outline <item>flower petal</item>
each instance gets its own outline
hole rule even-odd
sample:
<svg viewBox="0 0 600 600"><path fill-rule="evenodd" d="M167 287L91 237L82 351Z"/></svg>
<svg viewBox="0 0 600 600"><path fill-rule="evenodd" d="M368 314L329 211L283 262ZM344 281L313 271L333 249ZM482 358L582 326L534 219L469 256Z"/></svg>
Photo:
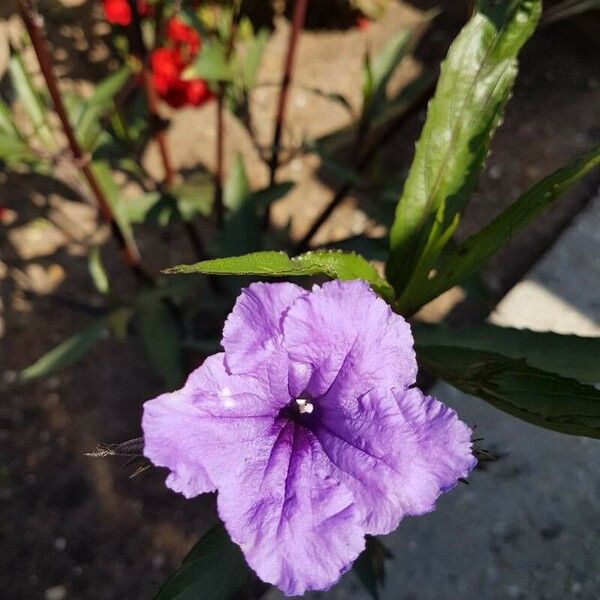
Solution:
<svg viewBox="0 0 600 600"><path fill-rule="evenodd" d="M364 281L329 281L321 287L314 286L311 293L296 300L285 316L283 322L284 339L283 344L291 359L290 388L292 395L299 395L305 392L313 398L321 397L339 377L359 395L376 386L397 387L408 387L413 384L416 378L417 367L410 327L402 317L392 312L389 306L371 290Z"/></svg>
<svg viewBox="0 0 600 600"><path fill-rule="evenodd" d="M377 388L361 396L355 405L338 403L330 391L321 401L315 411L316 423L312 430L335 469L333 475L351 490L366 533L384 534L394 530L404 516L422 514L433 510L436 498L443 492L455 485L459 477L465 477L476 463L471 451L470 431L457 417L453 411L432 398L424 398L420 391L415 389L400 393Z"/></svg>
<svg viewBox="0 0 600 600"><path fill-rule="evenodd" d="M190 375L184 387L178 391L162 395L145 403L142 424L145 442L144 455L155 465L169 468L172 472L167 479L167 486L189 498L205 492L214 491L219 482L210 473L240 461L240 447L251 453L264 431L270 428L280 408L280 402L287 403L289 399L274 395L268 386L266 380L244 376L236 376L226 373L222 353L210 357Z"/></svg>
<svg viewBox="0 0 600 600"><path fill-rule="evenodd" d="M252 373L269 359L273 344L281 335L281 318L294 301L308 292L295 284L285 283L253 283L247 288L243 289L225 323L222 344L226 354L226 364L232 373Z"/></svg>
<svg viewBox="0 0 600 600"><path fill-rule="evenodd" d="M357 522L351 492L330 475L331 466L311 432L290 420L278 419L265 446L251 456L245 454L230 470L219 475L218 508L232 539L241 546L248 563L264 581L274 584L289 595L299 595L308 590L324 590L333 585L350 566L364 547L364 532Z"/></svg>

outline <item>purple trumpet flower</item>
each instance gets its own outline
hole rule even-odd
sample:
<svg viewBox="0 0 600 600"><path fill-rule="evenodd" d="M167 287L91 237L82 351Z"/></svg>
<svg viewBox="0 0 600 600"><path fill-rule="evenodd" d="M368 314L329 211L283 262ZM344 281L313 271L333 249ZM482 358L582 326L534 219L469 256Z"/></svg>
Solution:
<svg viewBox="0 0 600 600"><path fill-rule="evenodd" d="M218 511L233 541L240 546L250 566L262 580L274 584L290 596L331 587L349 567L365 546L364 534L384 534L393 531L403 517L433 511L437 497L470 473L476 462L471 449L471 431L451 409L414 387L417 367L410 326L362 281L332 281L308 291L292 283L256 283L243 290L224 327L222 344L225 351L211 356L191 374L182 389L145 402L143 421L145 456L158 466L169 468L166 486L189 497L218 490Z"/></svg>

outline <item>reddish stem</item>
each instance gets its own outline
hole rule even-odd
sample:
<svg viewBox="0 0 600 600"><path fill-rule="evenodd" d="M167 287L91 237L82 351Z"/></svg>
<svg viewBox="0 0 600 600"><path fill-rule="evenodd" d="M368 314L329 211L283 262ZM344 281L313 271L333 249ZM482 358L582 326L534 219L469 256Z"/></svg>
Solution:
<svg viewBox="0 0 600 600"><path fill-rule="evenodd" d="M276 116L275 127L271 149L272 152L269 163L269 184L273 185L275 181L277 169L279 165L279 152L285 117L289 89L291 82L296 50L300 33L304 26L307 10L308 0L296 0L295 2L291 25L291 29L286 56L284 64L284 70L278 102ZM269 227L270 213L268 207L265 213L265 227Z"/></svg>
<svg viewBox="0 0 600 600"><path fill-rule="evenodd" d="M58 83L53 70L43 30L43 21L36 9L32 0L19 0L18 4L21 16L31 40L46 84L69 145L74 163L83 175L97 201L100 212L103 218L110 226L112 233L120 248L126 262L141 281L147 281L149 277L142 269L139 252L133 240L125 238L116 221L108 200L95 175L89 163L89 158L83 151L77 139L69 119L58 88Z"/></svg>

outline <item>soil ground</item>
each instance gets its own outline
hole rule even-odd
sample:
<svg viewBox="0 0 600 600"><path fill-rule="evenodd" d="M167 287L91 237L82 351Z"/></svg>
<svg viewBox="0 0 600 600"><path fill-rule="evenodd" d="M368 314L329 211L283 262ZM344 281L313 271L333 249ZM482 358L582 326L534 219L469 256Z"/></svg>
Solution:
<svg viewBox="0 0 600 600"><path fill-rule="evenodd" d="M41 177L9 172L0 174L0 204L15 211L17 219L0 233L2 309L0 356L2 367L0 418L1 587L5 598L128 600L149 598L215 515L211 497L189 502L163 488L164 472L149 470L132 480L119 462L84 457L99 442L117 442L138 436L142 402L161 390L137 339L99 344L80 364L51 378L24 387L15 385L15 374L61 340L89 324L91 315L71 300L100 305L87 275L85 253L90 238L107 239L92 214L84 217L66 201L78 201L70 188ZM480 185L459 231L462 238L485 223L532 182L592 146L600 137L597 108L600 104L599 52L590 35L575 22L563 22L540 30L523 52L519 79ZM354 106L358 103L360 62L367 39L377 48L395 29L420 22L420 11L406 5L392 3L391 16L372 24L368 31L312 28L301 38L295 82L346 95ZM102 76L112 61L104 43L107 32L91 2L78 2L66 9L54 2L46 2L48 28L65 85L84 86ZM506 248L482 274L493 303L517 281L586 202L585 186L569 194L545 217ZM295 191L274 212L281 225L292 215L292 235L299 237L333 193L334 182L315 169L314 159L298 157L283 169L280 175L300 181ZM214 109L210 106L199 110L183 110L174 115L169 140L179 170L212 163ZM347 122L345 111L296 87L292 93L284 143L323 133ZM314 241L324 242L379 229L371 217L374 203L367 189L348 197ZM141 252L155 257L156 267L195 260L191 249L176 230L141 232ZM375 171L397 173L406 171L424 115L413 118L382 147ZM402 66L399 81L417 71L423 59L433 62L442 54L457 27L459 15L449 15L434 23L416 57ZM24 258L11 231L53 211L54 230L44 230L44 241L56 239L56 250L43 256ZM227 157L232 158L236 149L243 150L253 185L262 185L267 173L241 128L228 121ZM288 24L280 20L270 43L260 80L267 82L278 79ZM275 95L266 88L252 100L260 138L268 140ZM102 250L112 281L125 288L132 286L121 266L113 243L109 239ZM159 169L152 147L145 157L149 169ZM483 314L489 307L478 306L461 319ZM448 308L441 306L431 313L435 319ZM15 27L10 10L2 15ZM71 231L61 214L71 218ZM90 228L76 239L86 222Z"/></svg>

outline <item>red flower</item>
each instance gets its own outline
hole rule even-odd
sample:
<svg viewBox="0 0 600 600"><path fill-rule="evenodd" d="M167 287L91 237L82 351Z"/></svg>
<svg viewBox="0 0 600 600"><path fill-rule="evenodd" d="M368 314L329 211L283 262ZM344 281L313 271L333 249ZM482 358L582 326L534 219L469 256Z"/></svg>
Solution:
<svg viewBox="0 0 600 600"><path fill-rule="evenodd" d="M361 16L356 19L356 24L359 30L364 31L365 31L369 28L371 24L371 20L365 16Z"/></svg>
<svg viewBox="0 0 600 600"><path fill-rule="evenodd" d="M131 25L132 18L131 9L128 0L103 0L103 6L106 20L110 23L125 26ZM139 15L143 17L150 15L151 11L151 8L145 0L138 0L137 5Z"/></svg>
<svg viewBox="0 0 600 600"><path fill-rule="evenodd" d="M199 52L201 44L201 39L197 31L176 17L172 17L167 24L167 37L177 46L189 53L189 57L192 58Z"/></svg>
<svg viewBox="0 0 600 600"><path fill-rule="evenodd" d="M132 18L131 10L127 0L103 0L103 6L106 20L110 23L125 26L130 25Z"/></svg>
<svg viewBox="0 0 600 600"><path fill-rule="evenodd" d="M187 103L194 106L198 106L211 99L213 95L204 80L200 79L187 81L186 95Z"/></svg>
<svg viewBox="0 0 600 600"><path fill-rule="evenodd" d="M153 51L151 57L152 78L154 87L160 95L164 95L176 84L181 80L181 73L184 69L185 65L181 58L180 54L176 49L166 48L158 48Z"/></svg>

